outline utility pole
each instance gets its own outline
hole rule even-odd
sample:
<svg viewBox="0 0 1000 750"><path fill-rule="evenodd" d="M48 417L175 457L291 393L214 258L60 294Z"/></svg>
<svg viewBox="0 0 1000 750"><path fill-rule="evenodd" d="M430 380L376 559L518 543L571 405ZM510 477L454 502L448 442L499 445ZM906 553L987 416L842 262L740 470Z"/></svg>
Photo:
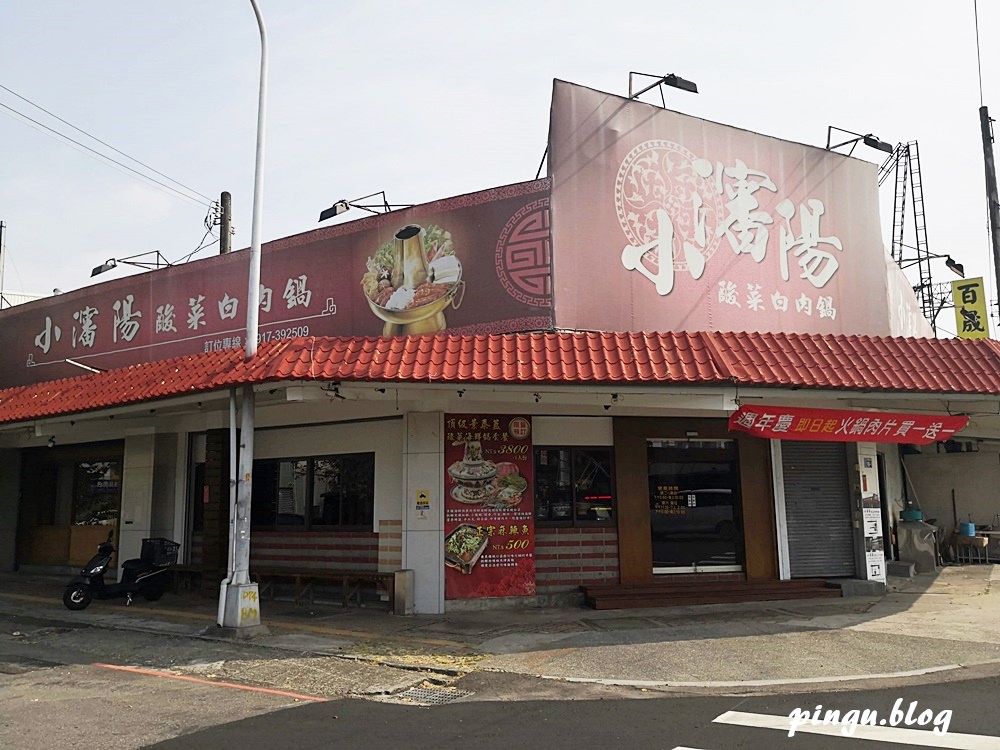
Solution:
<svg viewBox="0 0 1000 750"><path fill-rule="evenodd" d="M6 230L5 222L0 221L0 309L2 309L6 301L3 295L4 283L5 240Z"/></svg>
<svg viewBox="0 0 1000 750"><path fill-rule="evenodd" d="M985 174L989 221L995 274L998 287L998 307L1000 307L1000 199L998 199L998 191L993 149L993 139L991 122L986 105L979 108L985 163Z"/></svg>
<svg viewBox="0 0 1000 750"><path fill-rule="evenodd" d="M235 483L235 505L230 521L230 570L220 586L219 625L239 637L251 636L267 630L260 622L258 585L249 579L251 529L251 511L255 418L255 395L252 382L243 385L238 474ZM251 229L251 246L247 254L248 270L247 316L245 350L245 361L252 360L257 351L257 340L259 324L261 219L262 215L264 139L265 134L268 49L266 31L257 1L250 0L259 28L261 49L255 166ZM235 387L231 392L231 404L235 401ZM231 423L231 432L235 434L235 419Z"/></svg>
<svg viewBox="0 0 1000 750"><path fill-rule="evenodd" d="M231 252L232 222L232 217L231 194L227 191L221 192L220 247L220 254L226 254Z"/></svg>

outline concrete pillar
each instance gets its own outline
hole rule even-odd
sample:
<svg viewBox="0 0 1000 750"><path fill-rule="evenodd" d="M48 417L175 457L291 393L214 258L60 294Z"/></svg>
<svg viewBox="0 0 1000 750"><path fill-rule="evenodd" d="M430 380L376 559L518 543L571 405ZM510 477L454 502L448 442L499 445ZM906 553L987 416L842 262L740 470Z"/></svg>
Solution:
<svg viewBox="0 0 1000 750"><path fill-rule="evenodd" d="M443 414L438 412L408 414L406 418L406 435L404 449L403 568L413 569L413 608L416 613L436 614L444 612L444 553L443 548L444 526L443 475Z"/></svg>
<svg viewBox="0 0 1000 750"><path fill-rule="evenodd" d="M4 467L0 474L0 571L12 571L16 563L16 548L20 490L20 451L11 449L0 450L0 466Z"/></svg>
<svg viewBox="0 0 1000 750"><path fill-rule="evenodd" d="M129 434L125 439L118 559L120 563L125 560L139 557L141 550L141 539L151 536L152 527L155 448L155 434Z"/></svg>

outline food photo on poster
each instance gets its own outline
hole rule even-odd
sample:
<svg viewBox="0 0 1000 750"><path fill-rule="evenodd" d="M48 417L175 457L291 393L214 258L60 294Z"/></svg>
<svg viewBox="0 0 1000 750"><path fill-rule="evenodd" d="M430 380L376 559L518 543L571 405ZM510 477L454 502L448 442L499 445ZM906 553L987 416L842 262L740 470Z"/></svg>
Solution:
<svg viewBox="0 0 1000 750"><path fill-rule="evenodd" d="M534 525L531 494L532 474L531 425L529 418L491 415L447 415L446 419L445 450L445 527L444 546L446 599L455 599L533 595L535 591L534 570Z"/></svg>

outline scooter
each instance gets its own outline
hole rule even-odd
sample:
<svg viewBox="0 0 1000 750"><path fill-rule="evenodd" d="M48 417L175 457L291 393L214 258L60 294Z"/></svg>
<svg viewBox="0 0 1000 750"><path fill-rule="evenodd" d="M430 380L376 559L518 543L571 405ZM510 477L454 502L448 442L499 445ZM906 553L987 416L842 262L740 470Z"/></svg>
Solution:
<svg viewBox="0 0 1000 750"><path fill-rule="evenodd" d="M69 583L63 595L63 602L69 610L81 610L87 608L93 599L107 599L125 597L127 606L131 604L134 596L138 595L149 601L158 601L166 591L169 578L169 568L176 563L179 544L164 538L143 538L140 558L127 560L123 564L123 573L121 582L106 584L103 577L115 551L109 532L108 539L98 545L98 551L80 572Z"/></svg>

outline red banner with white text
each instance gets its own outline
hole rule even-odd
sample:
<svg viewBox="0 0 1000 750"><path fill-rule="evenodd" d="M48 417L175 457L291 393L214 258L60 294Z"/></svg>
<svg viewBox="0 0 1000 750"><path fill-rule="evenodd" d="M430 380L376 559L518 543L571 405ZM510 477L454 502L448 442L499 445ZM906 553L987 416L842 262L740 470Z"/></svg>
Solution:
<svg viewBox="0 0 1000 750"><path fill-rule="evenodd" d="M899 413L854 411L756 405L742 405L729 417L729 429L743 432L764 438L806 441L900 443L923 445L950 439L967 425L970 417Z"/></svg>

